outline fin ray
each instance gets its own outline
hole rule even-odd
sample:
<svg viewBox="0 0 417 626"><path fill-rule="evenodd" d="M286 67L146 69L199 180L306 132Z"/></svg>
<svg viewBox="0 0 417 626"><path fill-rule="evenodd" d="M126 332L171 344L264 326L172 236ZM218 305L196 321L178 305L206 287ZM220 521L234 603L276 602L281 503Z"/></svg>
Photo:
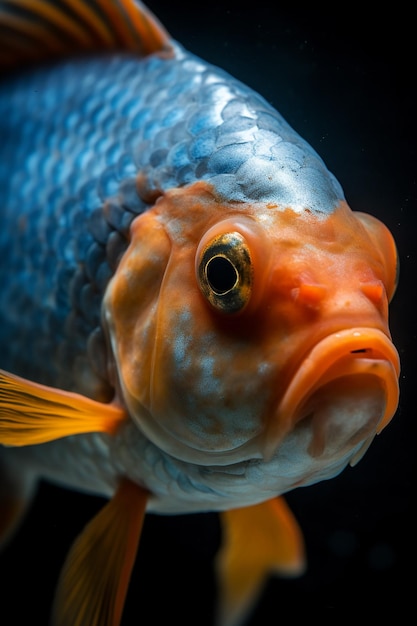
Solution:
<svg viewBox="0 0 417 626"><path fill-rule="evenodd" d="M131 574L135 560L145 515L148 491L125 478L119 486L114 497L85 528L73 544L60 575L52 613L52 626L119 626L121 619Z"/></svg>
<svg viewBox="0 0 417 626"><path fill-rule="evenodd" d="M35 61L40 55L40 46L42 46L43 54L46 56L63 53L64 49L64 42L57 37L55 33L48 29L43 24L34 25L29 21L21 16L11 13L5 14L0 8L0 64L3 66L13 65L20 59L30 58Z"/></svg>
<svg viewBox="0 0 417 626"><path fill-rule="evenodd" d="M29 381L10 373L0 370L0 444L8 446L19 446L40 444L70 435L91 432L105 432L109 434L115 434L121 422L127 420L127 415L124 409L116 404L104 404L81 395L50 387Z"/></svg>
<svg viewBox="0 0 417 626"><path fill-rule="evenodd" d="M91 0L87 2L80 0L2 0L0 4L0 66L9 68L25 62L31 63L61 56L73 56L75 52L97 52L113 50L129 51L142 56L155 52L167 52L172 49L170 37L158 20L147 7L137 0ZM35 54L31 51L34 41L37 45ZM10 45L11 34L15 34L15 41Z"/></svg>
<svg viewBox="0 0 417 626"><path fill-rule="evenodd" d="M35 31L37 25L44 25L44 32L52 32L52 27L56 28L61 35L66 34L75 41L79 41L80 45L86 45L88 42L88 33L83 27L83 23L72 18L71 14L61 10L55 4L49 0L19 0L7 0L11 6L15 5L19 10L21 16L20 21L21 26L27 30L31 28Z"/></svg>
<svg viewBox="0 0 417 626"><path fill-rule="evenodd" d="M83 0L71 0L71 2L66 2L67 9L72 11L75 16L82 21L93 35L105 48L109 47L116 46L116 40L110 24L102 18L90 3Z"/></svg>
<svg viewBox="0 0 417 626"><path fill-rule="evenodd" d="M219 606L217 626L237 626L252 608L257 600L268 577L273 573L288 576L302 575L305 568L305 559L303 538L298 525L283 497L278 497L254 506L222 512L221 517L223 536L223 543L216 560L217 572L219 583Z"/></svg>

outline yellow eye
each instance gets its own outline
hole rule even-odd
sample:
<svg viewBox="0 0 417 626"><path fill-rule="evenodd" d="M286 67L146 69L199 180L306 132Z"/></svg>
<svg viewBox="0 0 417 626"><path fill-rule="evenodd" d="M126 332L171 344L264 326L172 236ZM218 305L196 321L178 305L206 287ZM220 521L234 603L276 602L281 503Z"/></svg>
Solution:
<svg viewBox="0 0 417 626"><path fill-rule="evenodd" d="M251 294L253 278L253 269L251 255L244 237L239 232L221 233L205 245L197 262L197 277L201 291L211 305L218 310L225 313L235 313L242 310L248 302Z"/></svg>

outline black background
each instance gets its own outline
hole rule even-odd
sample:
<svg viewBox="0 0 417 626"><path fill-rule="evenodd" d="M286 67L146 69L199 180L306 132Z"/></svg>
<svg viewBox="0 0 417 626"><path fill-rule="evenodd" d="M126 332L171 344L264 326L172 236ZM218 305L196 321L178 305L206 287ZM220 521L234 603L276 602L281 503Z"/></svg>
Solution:
<svg viewBox="0 0 417 626"><path fill-rule="evenodd" d="M391 331L402 360L401 399L396 417L375 441L361 462L330 481L292 492L286 496L304 531L309 567L306 575L296 580L271 580L247 626L268 625L303 617L341 622L350 615L367 618L396 616L396 624L408 623L406 616L415 614L416 563L415 472L416 440L416 313L415 304L417 235L414 70L412 64L412 17L393 6L388 14L381 9L362 14L345 4L329 11L286 7L261 0L246 8L237 2L186 3L154 0L148 3L171 33L191 51L225 69L265 96L318 152L342 184L350 207L376 215L386 223L397 241L401 265L400 284L391 307ZM147 516L125 610L123 626L171 623L201 626L211 626L216 592L212 561L221 539L217 516L213 514L171 517ZM0 557L0 621L1 625L47 624L56 578L72 540L105 501L43 485L17 537Z"/></svg>

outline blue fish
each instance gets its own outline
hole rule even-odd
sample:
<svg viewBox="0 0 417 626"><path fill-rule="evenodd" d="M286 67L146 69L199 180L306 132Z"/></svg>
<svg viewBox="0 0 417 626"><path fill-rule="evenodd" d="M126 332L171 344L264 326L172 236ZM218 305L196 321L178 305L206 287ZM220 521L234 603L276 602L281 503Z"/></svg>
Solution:
<svg viewBox="0 0 417 626"><path fill-rule="evenodd" d="M222 542L215 565L219 583L218 626L242 625L270 575L301 575L307 566L302 533L284 498L290 490L332 478L359 461L375 437L394 418L399 400L399 358L389 330L389 305L398 283L398 256L391 232L374 216L350 210L340 185L319 156L264 98L228 74L186 51L141 2L130 0L9 0L0 2L0 210L2 215L0 286L0 540L4 545L14 536L41 479L109 499L76 540L61 571L51 617L52 626L119 626L145 513L176 514L216 511L221 516Z"/></svg>

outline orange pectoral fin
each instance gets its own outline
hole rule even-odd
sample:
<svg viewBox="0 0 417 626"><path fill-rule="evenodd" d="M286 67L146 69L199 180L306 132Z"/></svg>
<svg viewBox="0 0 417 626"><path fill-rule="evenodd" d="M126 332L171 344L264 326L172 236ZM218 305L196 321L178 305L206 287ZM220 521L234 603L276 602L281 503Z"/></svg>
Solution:
<svg viewBox="0 0 417 626"><path fill-rule="evenodd" d="M115 404L106 404L95 401L81 395L50 387L29 381L4 371L0 369L0 444L8 446L23 446L43 443L71 435L90 432L103 432L114 435L121 422L127 419L127 414L123 408Z"/></svg>
<svg viewBox="0 0 417 626"><path fill-rule="evenodd" d="M256 602L269 575L296 576L301 575L305 569L304 543L298 524L282 496L251 507L231 510L221 513L222 530L224 539L217 558L217 573L219 581L219 596L218 626L237 626L245 618Z"/></svg>
<svg viewBox="0 0 417 626"><path fill-rule="evenodd" d="M86 527L74 543L69 553L60 576L52 613L52 626L118 626L121 620L130 578L136 555L144 519L148 494L146 490L124 478L113 498Z"/></svg>

